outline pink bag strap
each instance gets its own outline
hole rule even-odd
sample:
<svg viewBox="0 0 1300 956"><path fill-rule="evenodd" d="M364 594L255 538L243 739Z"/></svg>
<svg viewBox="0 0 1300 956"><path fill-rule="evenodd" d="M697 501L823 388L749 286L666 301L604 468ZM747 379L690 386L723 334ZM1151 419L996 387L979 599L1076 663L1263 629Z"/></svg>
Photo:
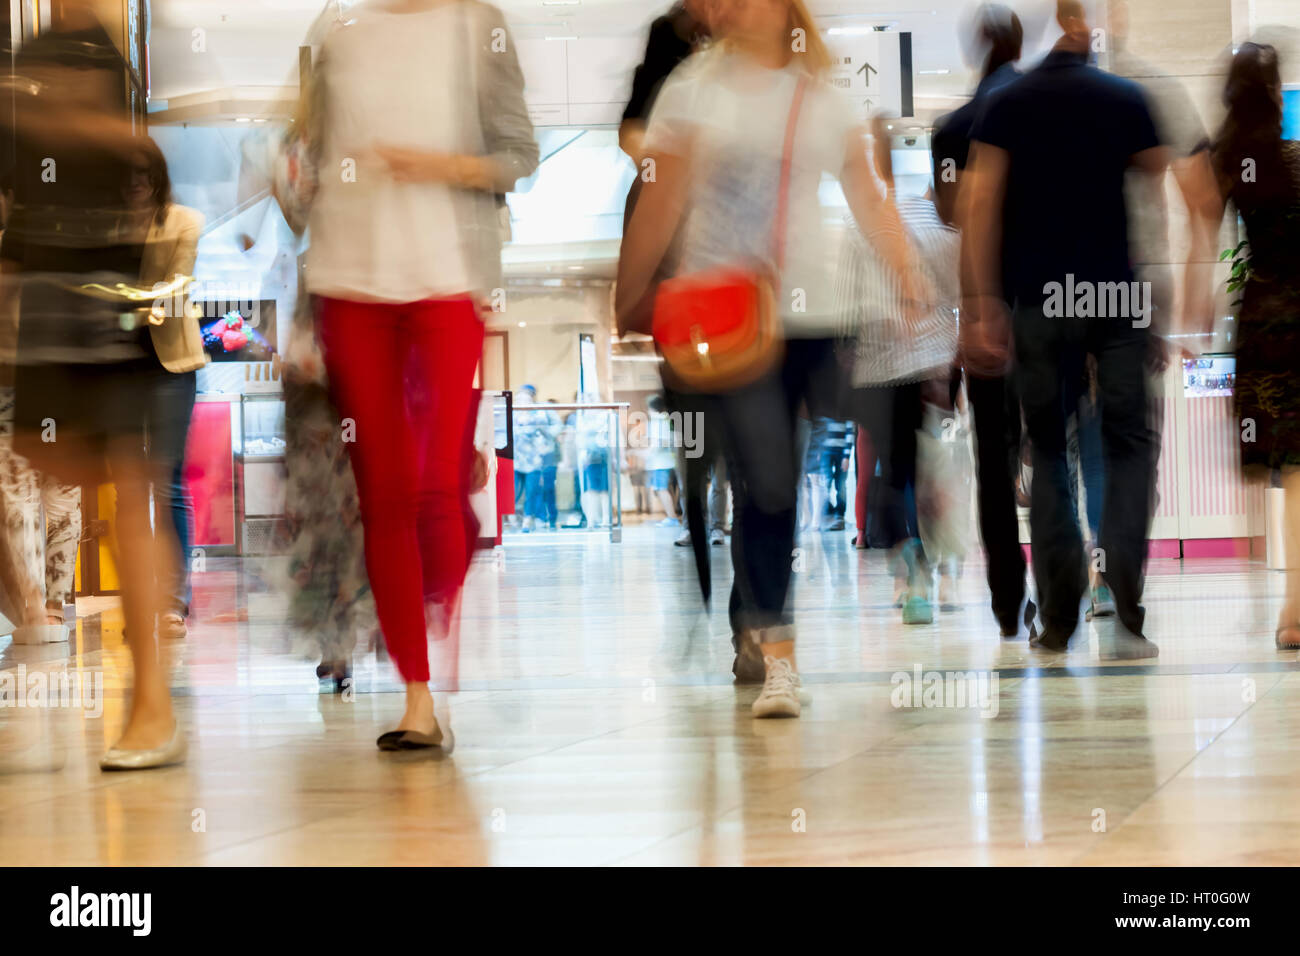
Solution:
<svg viewBox="0 0 1300 956"><path fill-rule="evenodd" d="M801 72L795 89L786 127L777 207L774 221L773 240L773 258L778 277L783 270L788 210L789 190L794 142L803 99L810 79L806 73Z"/></svg>

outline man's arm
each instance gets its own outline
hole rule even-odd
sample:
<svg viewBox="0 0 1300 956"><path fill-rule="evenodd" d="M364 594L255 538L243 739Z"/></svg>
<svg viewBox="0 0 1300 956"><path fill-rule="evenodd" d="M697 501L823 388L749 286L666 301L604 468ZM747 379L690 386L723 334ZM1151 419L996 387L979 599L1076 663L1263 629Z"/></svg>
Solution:
<svg viewBox="0 0 1300 956"><path fill-rule="evenodd" d="M966 296L1003 298L1001 275L1002 212L1005 199L1010 156L1006 150L986 143L972 143L972 158L959 201L958 221L969 240L962 243L962 267L963 291Z"/></svg>
<svg viewBox="0 0 1300 956"><path fill-rule="evenodd" d="M947 181L936 176L934 183L935 202L937 212L943 222L948 225L954 225L957 219L958 203L962 179L962 171L954 169L952 173L952 181Z"/></svg>
<svg viewBox="0 0 1300 956"><path fill-rule="evenodd" d="M1171 154L1168 146L1158 145L1137 152L1130 157L1130 164L1143 172L1153 174L1163 174L1170 164Z"/></svg>
<svg viewBox="0 0 1300 956"><path fill-rule="evenodd" d="M1169 166L1172 153L1168 146L1156 145L1137 151L1130 158L1130 163L1140 174L1151 178L1153 187L1149 191L1150 201L1159 206L1163 218L1165 198L1163 186L1163 177ZM1155 374L1163 373L1169 363L1169 353L1165 339L1177 329L1170 326L1171 318L1157 311L1150 329L1149 346L1147 361L1148 369Z"/></svg>
<svg viewBox="0 0 1300 956"><path fill-rule="evenodd" d="M1184 276L1183 312L1181 329L1184 333L1207 335L1213 332L1214 272L1217 255L1215 248L1216 239L1223 217L1226 203L1216 178L1208 149L1201 149L1192 155L1174 163L1173 173L1188 212L1191 231L1191 241Z"/></svg>
<svg viewBox="0 0 1300 956"><path fill-rule="evenodd" d="M976 141L958 201L958 222L962 232L961 263L963 298L960 327L965 364L970 373L981 376L995 377L1005 373L1009 357L1009 324L1001 278L1002 268L1003 205L1005 201L1010 155L1005 149Z"/></svg>
<svg viewBox="0 0 1300 956"><path fill-rule="evenodd" d="M932 173L936 209L943 222L951 226L956 224L958 210L957 206L963 170L956 155L958 146L957 137L951 130L951 119L936 131L932 139Z"/></svg>

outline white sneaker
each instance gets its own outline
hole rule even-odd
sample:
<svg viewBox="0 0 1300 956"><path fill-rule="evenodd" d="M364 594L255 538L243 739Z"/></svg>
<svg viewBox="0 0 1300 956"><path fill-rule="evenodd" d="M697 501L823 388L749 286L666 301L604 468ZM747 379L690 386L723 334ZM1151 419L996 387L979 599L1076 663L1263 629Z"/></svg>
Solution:
<svg viewBox="0 0 1300 956"><path fill-rule="evenodd" d="M765 656L766 675L761 693L752 705L752 715L757 718L780 717L800 717L801 708L799 692L801 681L788 659Z"/></svg>
<svg viewBox="0 0 1300 956"><path fill-rule="evenodd" d="M683 531L674 541L674 545L680 547L687 547L691 545L691 537L689 529Z"/></svg>

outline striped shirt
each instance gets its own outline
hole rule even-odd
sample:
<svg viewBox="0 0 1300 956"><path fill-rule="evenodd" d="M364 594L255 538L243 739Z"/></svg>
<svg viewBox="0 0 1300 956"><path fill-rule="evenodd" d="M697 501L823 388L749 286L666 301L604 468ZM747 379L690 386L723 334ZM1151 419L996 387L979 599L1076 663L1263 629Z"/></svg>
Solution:
<svg viewBox="0 0 1300 956"><path fill-rule="evenodd" d="M912 325L905 320L899 280L851 221L842 249L836 284L837 312L845 318L841 336L856 341L852 381L854 388L906 383L944 375L957 356L957 311L960 301L959 257L961 244L958 232L942 223L932 201L919 197L895 198L899 214L922 269L934 289L937 302Z"/></svg>

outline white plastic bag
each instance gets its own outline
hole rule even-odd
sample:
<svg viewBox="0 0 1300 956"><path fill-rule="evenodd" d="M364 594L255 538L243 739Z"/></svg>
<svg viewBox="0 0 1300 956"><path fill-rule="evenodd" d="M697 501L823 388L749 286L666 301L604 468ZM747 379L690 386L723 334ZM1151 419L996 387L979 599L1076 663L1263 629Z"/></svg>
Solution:
<svg viewBox="0 0 1300 956"><path fill-rule="evenodd" d="M958 565L964 560L971 538L973 468L968 424L962 413L925 403L922 427L917 434L917 472L916 489L919 532L927 558L936 567L954 560Z"/></svg>

